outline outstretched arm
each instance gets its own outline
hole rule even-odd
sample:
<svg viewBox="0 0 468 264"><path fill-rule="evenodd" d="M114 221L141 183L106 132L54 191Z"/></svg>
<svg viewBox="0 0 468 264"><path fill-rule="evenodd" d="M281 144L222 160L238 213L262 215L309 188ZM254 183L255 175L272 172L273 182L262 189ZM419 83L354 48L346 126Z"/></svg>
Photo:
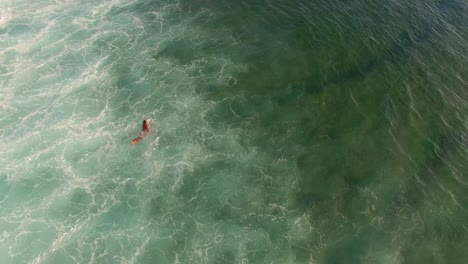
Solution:
<svg viewBox="0 0 468 264"><path fill-rule="evenodd" d="M138 137L134 138L131 142L132 145L135 144L140 141L143 137L140 135Z"/></svg>

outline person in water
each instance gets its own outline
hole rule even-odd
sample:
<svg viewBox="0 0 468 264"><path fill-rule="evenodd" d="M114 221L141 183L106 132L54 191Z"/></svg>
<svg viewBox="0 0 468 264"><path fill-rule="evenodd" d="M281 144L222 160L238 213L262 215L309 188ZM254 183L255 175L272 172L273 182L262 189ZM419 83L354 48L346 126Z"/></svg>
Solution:
<svg viewBox="0 0 468 264"><path fill-rule="evenodd" d="M143 120L142 130L138 136L131 141L131 143L132 145L137 143L138 142L149 133L150 129L150 127L149 120L145 119L147 120Z"/></svg>

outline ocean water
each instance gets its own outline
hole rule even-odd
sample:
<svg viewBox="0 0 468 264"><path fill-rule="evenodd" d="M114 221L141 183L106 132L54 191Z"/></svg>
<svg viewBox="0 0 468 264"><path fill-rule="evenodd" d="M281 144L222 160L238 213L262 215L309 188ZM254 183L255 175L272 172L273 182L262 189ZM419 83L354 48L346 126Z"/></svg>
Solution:
<svg viewBox="0 0 468 264"><path fill-rule="evenodd" d="M468 263L468 3L462 0L387 1L289 0L81 0L1 0L0 5L0 263L424 263ZM145 118L151 119L151 134L136 145L130 144Z"/></svg>

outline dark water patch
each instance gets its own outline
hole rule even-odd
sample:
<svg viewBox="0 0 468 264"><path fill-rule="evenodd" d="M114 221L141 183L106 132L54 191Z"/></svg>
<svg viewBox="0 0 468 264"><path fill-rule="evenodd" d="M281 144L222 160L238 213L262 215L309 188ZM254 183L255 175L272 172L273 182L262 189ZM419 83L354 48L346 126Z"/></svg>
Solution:
<svg viewBox="0 0 468 264"><path fill-rule="evenodd" d="M235 63L243 63L245 70L234 73L228 85L197 84L196 92L217 103L203 117L213 131L228 127L237 131L241 139L233 143L216 137L213 132L193 136L193 140L201 144L212 153L241 155L253 153L257 162L267 168L251 166L241 162L226 162L226 155L215 162L199 161L192 172L185 171L176 198L200 212L205 212L216 221L264 231L269 234L276 245L284 245L283 235L287 233L286 222L271 220L281 214L269 209L264 205L282 200L271 193L281 193L281 183L297 180L298 186L287 209L297 210L324 235L324 242L312 236L296 243L294 251L298 260L305 261L319 249L322 242L329 243L324 253L319 253L325 263L359 262L374 251L386 251L373 245L379 243L400 247L390 240L396 232L397 240L421 234L421 230L412 230L412 225L429 225L443 237L452 231L430 224L430 217L441 219L427 207L444 207L452 197L439 187L449 185L448 190L456 193L455 200L463 201L461 189L454 189L446 178L450 176L449 163L461 160L457 143L461 138L439 118L454 116L457 111L439 88L443 83L452 87L461 85L447 77L446 72L456 68L448 59L445 40L454 36L448 29L449 16L464 13L455 2L405 3L370 4L353 1L342 3L314 1L310 3L272 1L271 7L287 7L271 16L266 15L261 2L231 4L224 1L182 1L180 9L187 14L199 13L192 26L213 37L209 40L193 37L174 38L156 54L156 60L173 60L180 65L189 65L208 56L226 55ZM235 189L255 190L257 194L251 192L227 193L221 184L232 183L227 175L233 172L239 175ZM297 168L296 174L283 171L273 162L281 158L288 161L289 169ZM420 255L405 252L404 261L419 260ZM465 214L452 213L456 205L451 204L445 214L459 218ZM448 123L460 131L460 121L451 118ZM235 46L219 40L220 36L230 36ZM425 215L422 222L412 222L418 214ZM191 233L195 224L180 228ZM229 262L231 258L220 253L219 259ZM434 247L444 249L435 239ZM237 144L244 146L242 152L236 148ZM433 82L439 76L444 82ZM169 175L179 176L174 169ZM262 179L262 173L272 177ZM456 166L461 170L465 170L462 164ZM455 230L463 225L457 222ZM425 251L425 246L415 250ZM261 254L258 261L265 261ZM157 215L162 209L154 209ZM443 64L447 69L436 66Z"/></svg>
<svg viewBox="0 0 468 264"><path fill-rule="evenodd" d="M171 59L175 59L177 63L182 64L187 64L193 61L193 60L202 56L202 54L197 53L195 49L194 44L191 40L187 39L176 39L166 44L162 44L166 47L161 48L157 55L154 56L155 59L158 60L162 58Z"/></svg>
<svg viewBox="0 0 468 264"><path fill-rule="evenodd" d="M297 160L298 167L304 173L301 178L303 187L298 197L304 196L310 199L321 193L326 196L319 195L315 198L327 198L334 194L334 190L341 188L361 188L369 184L369 180L376 176L376 169L379 163L382 167L395 157L388 149L380 147L387 145L391 139L386 130L388 123L383 114L386 90L384 85L382 90L365 90L354 95L361 104L357 106L350 94L344 90L325 93L313 104L314 100L303 99L304 113L307 106L317 107L318 114L306 119L302 122L301 130L306 132L304 136L295 135L295 140L301 137L304 145L304 152ZM376 96L380 92L383 96ZM366 101L367 97L372 101Z"/></svg>
<svg viewBox="0 0 468 264"><path fill-rule="evenodd" d="M214 261L214 263L218 264L222 264L227 263L227 264L232 263L238 263L238 261L236 258L236 254L228 250L227 250L220 252Z"/></svg>
<svg viewBox="0 0 468 264"><path fill-rule="evenodd" d="M326 36L336 34L334 39L324 40L317 36L325 31L318 30L313 33L307 32L303 25L293 30L285 26L290 20L282 19L283 24L278 24L273 33L266 31L263 38L256 38L252 34L255 30L243 28L245 24L238 21L230 21L223 12L223 4L213 4L204 0L200 7L186 3L188 9L194 11L204 6L215 9L221 23L214 23L226 26L234 31L240 27L244 40L239 40L239 47L249 51L237 59L249 65L248 71L235 77L237 81L234 87L220 94L244 92L248 94L268 94L274 97L275 101L281 105L292 102L305 95L311 95L322 91L328 87L341 86L350 81L362 79L379 67L391 63L396 63L419 47L427 45L443 35L442 31L446 31L444 22L438 17L442 3L435 3L432 9L418 9L419 14L407 21L409 9L390 5L381 8L387 8L390 16L396 15L391 19L408 22L399 24L395 20L395 29L386 32L371 24L384 26L387 31L391 25L391 21L384 23L378 9L373 11L368 15L354 16L357 11L351 6L335 6L331 8L327 5L319 2L311 4L313 10L329 9L341 15L337 20L344 19L348 20L352 14L354 19L350 23L350 27L358 29L363 25L355 22L362 18L370 35L348 35L339 34L339 23L334 25L318 16L314 22L329 29ZM251 25L255 27L264 23L263 19L253 15ZM449 8L444 8L443 12L454 12L451 4ZM353 43L352 47L346 47L344 43ZM369 42L369 36L378 44ZM236 49L228 49L231 53L236 53ZM341 65L337 64L347 60L351 61ZM281 54L275 58L269 54ZM305 17L295 17L297 21ZM210 25L202 25L206 28L210 29ZM253 48L249 43L256 43Z"/></svg>
<svg viewBox="0 0 468 264"><path fill-rule="evenodd" d="M169 6L167 1L141 0L143 1L137 1L131 2L126 5L120 5L122 6L114 5L112 6L107 15L111 17L117 16L121 14L133 13L140 14L144 14L150 12L156 12L160 11Z"/></svg>
<svg viewBox="0 0 468 264"><path fill-rule="evenodd" d="M248 251L246 256L248 260L252 262L253 263L264 263L266 260L268 253L268 251L266 250L258 250L254 248L254 250Z"/></svg>
<svg viewBox="0 0 468 264"><path fill-rule="evenodd" d="M426 161L422 162L419 171L414 175L415 177L407 186L403 193L398 195L399 204L416 208L424 201L431 198L431 191L440 179L440 177L446 177L449 175L440 174L440 170L448 163L447 159L451 152L455 150L454 139L446 135L441 135L438 143L426 142L425 147L423 146L421 153L427 157Z"/></svg>
<svg viewBox="0 0 468 264"><path fill-rule="evenodd" d="M232 37L221 30L213 32L209 31L201 31L196 28L189 34L185 34L166 40L160 44L158 44L157 53L152 57L158 61L169 61L179 65L195 65L200 67L193 69L194 73L197 71L203 76L209 76L215 72L219 71L219 65L214 64L214 65L207 64L206 58L213 56L225 56L226 51L231 50L234 45Z"/></svg>
<svg viewBox="0 0 468 264"><path fill-rule="evenodd" d="M424 232L417 233L410 237L407 242L402 245L402 257L403 263L462 263L468 256L464 246L467 242L468 238L466 234L466 230L459 230L457 234L447 235L447 231L440 234L430 229L432 228L425 228Z"/></svg>
<svg viewBox="0 0 468 264"><path fill-rule="evenodd" d="M16 24L10 23L9 27L8 28L8 35L11 36L15 36L26 35L30 33L31 33L32 29L29 25L23 24Z"/></svg>
<svg viewBox="0 0 468 264"><path fill-rule="evenodd" d="M176 260L176 256L178 248L175 241L171 239L159 238L161 239L155 239L147 244L144 250L141 255L137 259L138 263L148 263L148 264L157 262L158 263L172 263Z"/></svg>
<svg viewBox="0 0 468 264"><path fill-rule="evenodd" d="M52 204L49 217L62 221L73 223L79 219L83 219L86 217L89 206L92 201L92 195L84 189L80 188L75 188L75 189L66 195L66 196L55 199L53 204Z"/></svg>
<svg viewBox="0 0 468 264"><path fill-rule="evenodd" d="M338 241L332 246L328 249L326 255L324 263L331 263L335 264L346 263L351 263L349 262L357 263L361 262L365 255L371 243L370 239L366 237L357 235L348 236Z"/></svg>
<svg viewBox="0 0 468 264"><path fill-rule="evenodd" d="M4 201L8 194L11 188L11 185L8 183L7 178L8 180L7 174L2 174L0 177L0 203L4 203ZM3 207L2 208L3 210Z"/></svg>
<svg viewBox="0 0 468 264"><path fill-rule="evenodd" d="M326 77L326 79L318 78L307 80L301 85L292 90L295 92L280 100L288 101L306 95L312 95L321 92L328 87L331 88L350 81L364 78L379 67L381 67L385 64L398 62L402 57L411 55L412 50L416 49L437 41L437 39L448 33L446 24L448 21L440 19L440 14L457 13L456 10L459 6L455 3L449 4L445 1L440 1L436 6L434 11L427 15L434 18L422 24L415 30L409 29L404 29L397 41L389 47L383 50L381 54L346 71L333 73L331 77Z"/></svg>

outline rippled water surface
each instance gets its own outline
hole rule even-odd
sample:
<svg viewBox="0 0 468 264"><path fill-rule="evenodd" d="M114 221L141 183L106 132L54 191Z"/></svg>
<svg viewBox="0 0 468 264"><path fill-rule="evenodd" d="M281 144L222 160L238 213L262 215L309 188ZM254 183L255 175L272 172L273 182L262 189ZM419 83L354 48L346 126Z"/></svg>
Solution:
<svg viewBox="0 0 468 264"><path fill-rule="evenodd" d="M391 1L253 0L136 0L38 1L8 0L0 1L0 263L435 263L468 263L468 3L460 0ZM151 119L151 134L135 146L130 144L145 118Z"/></svg>

